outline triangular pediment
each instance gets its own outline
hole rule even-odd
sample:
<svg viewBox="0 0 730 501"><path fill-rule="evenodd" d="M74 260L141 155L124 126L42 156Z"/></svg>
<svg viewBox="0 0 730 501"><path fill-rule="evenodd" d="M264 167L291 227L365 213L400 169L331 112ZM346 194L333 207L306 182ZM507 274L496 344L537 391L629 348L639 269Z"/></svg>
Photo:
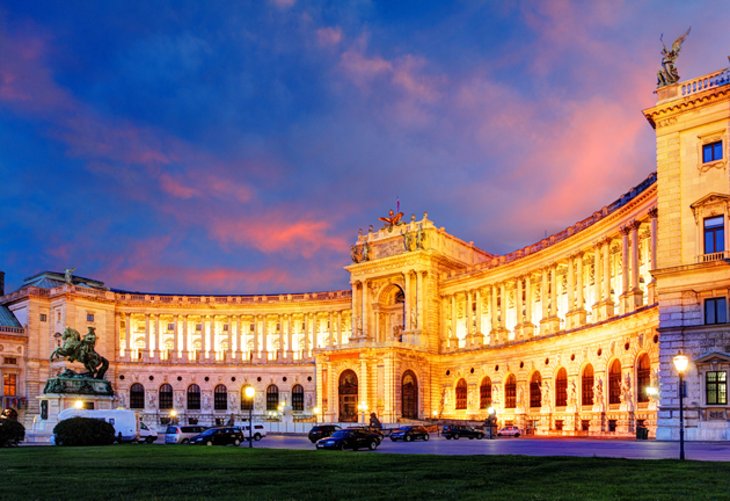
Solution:
<svg viewBox="0 0 730 501"><path fill-rule="evenodd" d="M690 206L693 210L700 207L717 203L727 203L730 199L730 195L713 192L708 194L696 201L692 204Z"/></svg>
<svg viewBox="0 0 730 501"><path fill-rule="evenodd" d="M695 364L720 363L730 363L730 354L725 352L719 351L713 351L705 354L695 359Z"/></svg>

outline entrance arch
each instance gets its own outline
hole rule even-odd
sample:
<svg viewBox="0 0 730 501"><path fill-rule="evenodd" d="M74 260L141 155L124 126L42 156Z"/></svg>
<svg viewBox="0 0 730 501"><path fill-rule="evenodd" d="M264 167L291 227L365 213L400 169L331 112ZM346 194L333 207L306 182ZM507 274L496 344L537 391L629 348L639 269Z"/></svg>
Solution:
<svg viewBox="0 0 730 501"><path fill-rule="evenodd" d="M338 388L339 404L339 422L357 422L358 377L353 370L347 369L340 374Z"/></svg>
<svg viewBox="0 0 730 501"><path fill-rule="evenodd" d="M408 370L403 374L401 388L401 395L402 399L401 404L401 414L403 418L410 419L418 419L418 384L416 375L410 370Z"/></svg>

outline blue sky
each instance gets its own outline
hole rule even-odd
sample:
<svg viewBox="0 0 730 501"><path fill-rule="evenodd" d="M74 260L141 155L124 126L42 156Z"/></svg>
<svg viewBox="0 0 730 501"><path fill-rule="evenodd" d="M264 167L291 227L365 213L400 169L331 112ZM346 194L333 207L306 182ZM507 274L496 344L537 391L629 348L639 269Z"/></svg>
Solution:
<svg viewBox="0 0 730 501"><path fill-rule="evenodd" d="M0 259L8 289L18 288L23 278L46 269L74 268L115 288L161 292L260 293L348 288L349 247L358 233L399 202L406 215L424 213L452 234L494 253L509 252L558 231L613 200L654 171L654 134L640 112L653 104L662 32L668 44L692 25L677 66L684 80L725 67L730 53L729 2L473 2L385 1L321 2L278 0L255 2L5 2L0 7Z"/></svg>

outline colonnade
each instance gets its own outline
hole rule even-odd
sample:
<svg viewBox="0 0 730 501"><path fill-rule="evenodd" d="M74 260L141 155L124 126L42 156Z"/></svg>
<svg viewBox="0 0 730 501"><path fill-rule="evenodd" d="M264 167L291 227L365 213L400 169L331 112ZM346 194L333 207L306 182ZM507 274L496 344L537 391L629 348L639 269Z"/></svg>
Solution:
<svg viewBox="0 0 730 501"><path fill-rule="evenodd" d="M157 313L127 311L118 312L116 324L118 329L119 355L130 360L159 361L244 361L253 362L310 360L316 349L331 349L348 344L350 339L349 310L338 311L272 314L235 314Z"/></svg>
<svg viewBox="0 0 730 501"><path fill-rule="evenodd" d="M656 246L657 212L655 208L648 211L648 221L632 220L618 228L618 233L595 242L589 247L558 257L549 264L532 269L518 270L513 277L491 281L487 278L474 280L472 286L442 296L442 338L445 349L471 348L486 345L499 345L506 342L578 328L589 323L601 322L618 314L626 314L655 302L655 284L649 272L656 265ZM643 228L647 229L644 235L639 231Z"/></svg>

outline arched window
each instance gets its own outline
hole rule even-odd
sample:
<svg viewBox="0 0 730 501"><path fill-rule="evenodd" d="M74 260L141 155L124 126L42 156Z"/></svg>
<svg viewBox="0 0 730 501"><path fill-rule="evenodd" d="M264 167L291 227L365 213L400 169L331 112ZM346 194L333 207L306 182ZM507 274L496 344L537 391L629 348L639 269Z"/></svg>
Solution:
<svg viewBox="0 0 730 501"><path fill-rule="evenodd" d="M160 386L159 391L159 399L158 397L159 405L159 409L173 409L173 389L171 385L166 383Z"/></svg>
<svg viewBox="0 0 730 501"><path fill-rule="evenodd" d="M539 372L535 372L532 377L530 383L530 408L538 408L542 406L541 397L541 375Z"/></svg>
<svg viewBox="0 0 730 501"><path fill-rule="evenodd" d="M219 383L214 389L214 410L227 410L227 389L225 385Z"/></svg>
<svg viewBox="0 0 730 501"><path fill-rule="evenodd" d="M272 384L267 387L266 394L266 411L275 411L278 409L279 399L279 390L276 385Z"/></svg>
<svg viewBox="0 0 730 501"><path fill-rule="evenodd" d="M484 377L480 385L480 409L487 409L492 403L492 388L491 379L488 377Z"/></svg>
<svg viewBox="0 0 730 501"><path fill-rule="evenodd" d="M594 392L593 388L594 384L594 373L592 365L588 364L583 370L582 381L581 402L583 406L593 405L594 401Z"/></svg>
<svg viewBox="0 0 730 501"><path fill-rule="evenodd" d="M639 402L649 402L649 396L646 391L646 389L650 384L650 362L648 354L644 354L639 357L637 365L637 393L638 391L637 400Z"/></svg>
<svg viewBox="0 0 730 501"><path fill-rule="evenodd" d="M200 410L201 406L200 404L201 400L200 387L196 384L191 384L187 390L187 409L192 410Z"/></svg>
<svg viewBox="0 0 730 501"><path fill-rule="evenodd" d="M555 384L555 407L565 407L567 404L567 373L565 369L561 368L558 372L556 377Z"/></svg>
<svg viewBox="0 0 730 501"><path fill-rule="evenodd" d="M247 410L245 411L252 410L254 407L254 399L247 399L245 392L246 388L250 386L251 385L246 385L241 388L241 404L240 406L241 410Z"/></svg>
<svg viewBox="0 0 730 501"><path fill-rule="evenodd" d="M507 379L505 385L505 408L512 409L516 407L516 379L514 375L510 374Z"/></svg>
<svg viewBox="0 0 730 501"><path fill-rule="evenodd" d="M304 389L302 385L297 384L292 387L292 410L295 412L300 412L304 411Z"/></svg>
<svg viewBox="0 0 730 501"><path fill-rule="evenodd" d="M456 410L462 410L467 408L467 385L466 381L462 378L458 382L456 386Z"/></svg>
<svg viewBox="0 0 730 501"><path fill-rule="evenodd" d="M611 365L609 371L608 392L609 390L609 405L614 404L620 404L621 398L621 365L619 360L614 360Z"/></svg>
<svg viewBox="0 0 730 501"><path fill-rule="evenodd" d="M143 385L139 383L134 383L130 388L130 409L144 409L145 405L144 399L145 395L145 391Z"/></svg>

